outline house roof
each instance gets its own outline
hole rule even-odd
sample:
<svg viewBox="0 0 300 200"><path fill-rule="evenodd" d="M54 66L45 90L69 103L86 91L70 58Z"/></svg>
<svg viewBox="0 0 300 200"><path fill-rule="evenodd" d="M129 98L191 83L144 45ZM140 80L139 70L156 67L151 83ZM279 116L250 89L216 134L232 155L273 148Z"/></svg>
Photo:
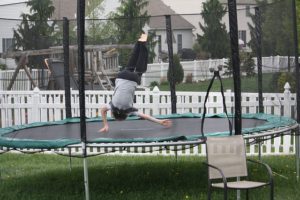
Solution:
<svg viewBox="0 0 300 200"><path fill-rule="evenodd" d="M257 5L256 0L240 0L236 1L236 4L239 5L256 5L256 3ZM228 0L220 0L218 1L222 4L227 4L228 2Z"/></svg>
<svg viewBox="0 0 300 200"><path fill-rule="evenodd" d="M162 29L162 30L166 29L165 15L171 15L172 29L194 29L195 27L190 23L182 17L180 15L176 15L177 13L168 6L164 4L161 0L148 0L148 5L146 9L149 15L155 17L151 17L149 21L149 25L150 29Z"/></svg>

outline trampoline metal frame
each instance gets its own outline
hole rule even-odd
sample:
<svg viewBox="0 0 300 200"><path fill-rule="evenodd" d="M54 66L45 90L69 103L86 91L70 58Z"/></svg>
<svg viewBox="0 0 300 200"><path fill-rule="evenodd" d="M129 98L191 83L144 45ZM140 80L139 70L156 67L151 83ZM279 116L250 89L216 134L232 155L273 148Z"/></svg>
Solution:
<svg viewBox="0 0 300 200"><path fill-rule="evenodd" d="M123 150L129 148L155 147L160 148L167 148L179 146L197 146L206 142L205 138L200 138L200 139L189 141L174 141L152 142L141 142L111 143L86 143L86 149L95 148L102 148L106 149L111 148L123 148ZM244 135L245 142L251 145L251 144L260 143L265 140L272 138L277 137L284 135L292 135L291 131L295 130L300 126L297 124L292 124L291 126L287 126L279 127L272 129L264 131L256 132L249 134ZM4 147L0 152L15 151L19 151L24 153L45 152L51 152L56 153L60 155L75 156L82 155L82 143L77 143L79 144L74 144L68 145L64 147L54 148L49 149L47 148L36 149L30 148L22 148ZM92 156L101 154L105 153L95 151L92 152L88 151L86 156ZM115 149L113 152L117 152L122 150ZM296 144L296 153L299 147ZM105 152L108 153L112 153L109 151Z"/></svg>

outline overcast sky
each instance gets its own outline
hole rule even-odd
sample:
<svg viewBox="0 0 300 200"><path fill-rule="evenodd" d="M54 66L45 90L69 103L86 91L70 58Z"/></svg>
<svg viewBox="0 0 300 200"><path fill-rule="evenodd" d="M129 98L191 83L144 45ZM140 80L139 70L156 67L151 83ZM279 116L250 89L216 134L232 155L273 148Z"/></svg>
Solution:
<svg viewBox="0 0 300 200"><path fill-rule="evenodd" d="M14 3L23 2L28 0L0 0L0 5Z"/></svg>

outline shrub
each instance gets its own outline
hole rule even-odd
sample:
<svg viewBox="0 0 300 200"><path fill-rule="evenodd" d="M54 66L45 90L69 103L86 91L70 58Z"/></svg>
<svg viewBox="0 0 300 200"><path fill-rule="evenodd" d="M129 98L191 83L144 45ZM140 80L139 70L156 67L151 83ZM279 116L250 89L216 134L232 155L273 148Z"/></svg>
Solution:
<svg viewBox="0 0 300 200"><path fill-rule="evenodd" d="M179 56L178 55L174 55L173 57L174 67L174 78L173 76L175 84L178 84L182 82L184 77L184 73L183 68L180 62ZM168 69L167 76L169 83L171 79L172 78L170 73L170 69Z"/></svg>
<svg viewBox="0 0 300 200"><path fill-rule="evenodd" d="M154 87L159 85L160 84L156 81L154 81L150 83L150 87Z"/></svg>
<svg viewBox="0 0 300 200"><path fill-rule="evenodd" d="M6 64L1 64L0 62L0 70L5 70L7 68Z"/></svg>
<svg viewBox="0 0 300 200"><path fill-rule="evenodd" d="M296 83L294 74L293 73L283 72L282 72L278 78L277 85L278 89L280 92L284 92L284 86L286 82L290 82L289 83L291 87L291 92L295 92Z"/></svg>

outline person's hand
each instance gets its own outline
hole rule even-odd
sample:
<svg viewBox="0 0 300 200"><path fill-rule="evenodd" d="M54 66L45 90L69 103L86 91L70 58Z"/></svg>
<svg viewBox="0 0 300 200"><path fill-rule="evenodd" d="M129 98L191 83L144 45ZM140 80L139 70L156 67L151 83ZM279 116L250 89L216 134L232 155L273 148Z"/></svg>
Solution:
<svg viewBox="0 0 300 200"><path fill-rule="evenodd" d="M109 127L107 126L105 126L98 131L99 132L105 133L109 131Z"/></svg>
<svg viewBox="0 0 300 200"><path fill-rule="evenodd" d="M166 120L162 120L161 119L160 124L168 128L172 126L172 121L168 119L164 119Z"/></svg>

